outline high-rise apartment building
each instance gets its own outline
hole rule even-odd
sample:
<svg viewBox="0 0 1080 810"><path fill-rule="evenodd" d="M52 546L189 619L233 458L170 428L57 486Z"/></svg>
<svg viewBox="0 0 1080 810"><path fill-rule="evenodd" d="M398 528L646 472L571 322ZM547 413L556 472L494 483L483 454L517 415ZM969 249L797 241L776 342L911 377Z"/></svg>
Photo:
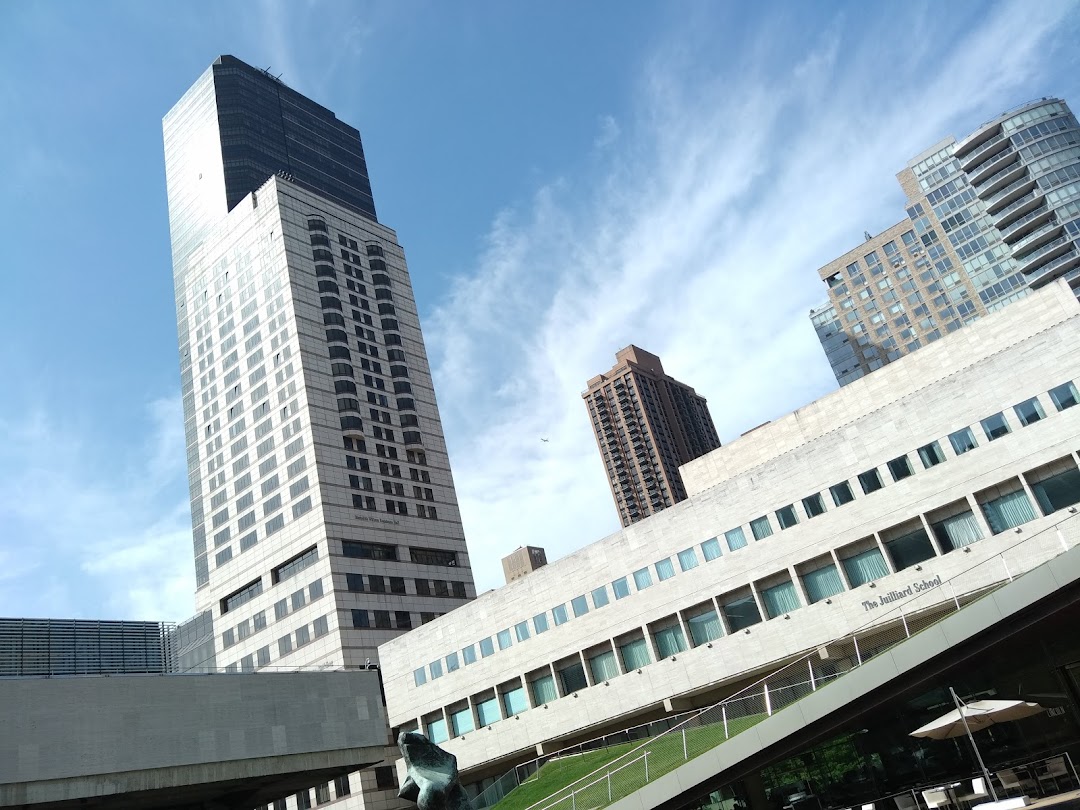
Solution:
<svg viewBox="0 0 1080 810"><path fill-rule="evenodd" d="M912 159L896 176L907 198L907 218L819 269L819 277L828 284L829 301L809 313L838 381L842 386L1064 275L1074 289L1080 287L1080 125L1063 100L1044 98L1003 113L960 141L950 137Z"/></svg>
<svg viewBox="0 0 1080 810"><path fill-rule="evenodd" d="M616 366L609 371L590 379L584 398L622 525L627 526L686 498L686 493L678 467L721 446L705 400L691 387L667 375L658 356L631 345L616 353Z"/></svg>
<svg viewBox="0 0 1080 810"><path fill-rule="evenodd" d="M394 232L377 221L359 132L272 76L229 56L221 56L166 115L163 123L194 544L197 607L212 611L218 664L227 670L250 671L265 667L354 667L376 662L379 644L476 596L423 336L405 258ZM380 767L334 792L356 798L362 785L365 806L396 804L393 770Z"/></svg>

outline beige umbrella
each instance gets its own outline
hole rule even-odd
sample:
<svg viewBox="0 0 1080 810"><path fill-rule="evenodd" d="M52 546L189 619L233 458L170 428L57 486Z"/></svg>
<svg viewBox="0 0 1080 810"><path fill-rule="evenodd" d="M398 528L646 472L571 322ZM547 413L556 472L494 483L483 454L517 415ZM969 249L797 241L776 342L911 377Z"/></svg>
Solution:
<svg viewBox="0 0 1080 810"><path fill-rule="evenodd" d="M959 698L954 689L950 688L950 694L957 708L912 732L909 736L937 739L945 739L966 734L970 741L993 800L997 802L997 795L988 771L971 732L985 728L997 723L1013 721L1042 712L1045 708L1036 703L1021 701L983 700L966 703Z"/></svg>

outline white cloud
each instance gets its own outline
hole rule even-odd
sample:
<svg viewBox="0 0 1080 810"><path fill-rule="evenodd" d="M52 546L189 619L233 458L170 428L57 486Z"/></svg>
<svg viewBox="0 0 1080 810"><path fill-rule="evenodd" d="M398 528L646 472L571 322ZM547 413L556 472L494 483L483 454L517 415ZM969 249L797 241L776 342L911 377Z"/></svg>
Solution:
<svg viewBox="0 0 1080 810"><path fill-rule="evenodd" d="M599 118L599 131L594 142L594 148L598 149L602 149L610 145L615 142L621 133L621 129L618 123L614 117L610 115L604 115Z"/></svg>
<svg viewBox="0 0 1080 810"><path fill-rule="evenodd" d="M528 207L500 212L473 272L459 279L430 322L428 337L474 571L481 590L501 583L498 559L520 544L542 545L556 558L617 528L617 519L580 395L588 378L610 367L616 350L632 342L661 355L669 372L705 393L722 438L729 440L836 387L806 314L826 297L814 269L857 243L864 228L880 231L905 215L892 173L959 123L969 126L1021 100L1045 67L1055 27L1070 9L1067 4L1046 5L1035 19L1020 2L987 14L960 40L920 23L925 47L912 56L908 37L884 36L904 22L890 18L877 32L847 30L839 18L802 54L776 31L735 32L728 42L709 40L709 53L726 51L726 71L691 57L679 33L646 64L632 119L596 158L592 175L556 179L538 190Z"/></svg>

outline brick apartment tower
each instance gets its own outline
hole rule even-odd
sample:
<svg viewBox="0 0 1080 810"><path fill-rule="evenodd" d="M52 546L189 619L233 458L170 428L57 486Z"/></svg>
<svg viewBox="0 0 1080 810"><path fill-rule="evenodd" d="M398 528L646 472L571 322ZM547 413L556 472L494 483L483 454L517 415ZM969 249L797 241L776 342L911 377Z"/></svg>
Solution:
<svg viewBox="0 0 1080 810"><path fill-rule="evenodd" d="M616 364L611 370L588 380L588 390L583 394L622 525L627 526L687 498L679 472L679 466L721 446L705 400L691 387L666 375L659 357L632 345L616 353Z"/></svg>

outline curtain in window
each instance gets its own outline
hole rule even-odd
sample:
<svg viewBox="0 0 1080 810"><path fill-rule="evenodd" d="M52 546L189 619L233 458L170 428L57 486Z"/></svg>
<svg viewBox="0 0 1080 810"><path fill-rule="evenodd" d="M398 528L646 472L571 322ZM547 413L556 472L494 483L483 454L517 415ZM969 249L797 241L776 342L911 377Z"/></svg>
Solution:
<svg viewBox="0 0 1080 810"><path fill-rule="evenodd" d="M1032 489L1044 514L1048 515L1058 510L1075 504L1080 501L1080 471L1074 469L1063 472L1032 485Z"/></svg>
<svg viewBox="0 0 1080 810"><path fill-rule="evenodd" d="M690 617L687 621L692 639L695 646L699 646L713 640L720 638L723 634L723 629L718 616L713 610L705 613Z"/></svg>
<svg viewBox="0 0 1080 810"><path fill-rule="evenodd" d="M772 530L767 515L751 521L751 527L755 540L761 540L772 535Z"/></svg>
<svg viewBox="0 0 1080 810"><path fill-rule="evenodd" d="M655 563L655 568L659 581L663 581L674 576L675 572L673 564L670 558L666 558Z"/></svg>
<svg viewBox="0 0 1080 810"><path fill-rule="evenodd" d="M531 688L534 705L542 705L556 700L558 696L553 676L548 675L537 679L531 683Z"/></svg>
<svg viewBox="0 0 1080 810"><path fill-rule="evenodd" d="M730 551L734 551L742 548L747 545L747 540L743 531L742 527L738 527L725 533L725 538Z"/></svg>
<svg viewBox="0 0 1080 810"><path fill-rule="evenodd" d="M801 606L793 583L789 581L763 590L761 594L769 618L775 618L797 609Z"/></svg>
<svg viewBox="0 0 1080 810"><path fill-rule="evenodd" d="M629 671L642 668L650 663L650 658L647 644L644 639L637 639L619 647L620 655L622 659L624 670Z"/></svg>
<svg viewBox="0 0 1080 810"><path fill-rule="evenodd" d="M816 570L808 572L802 576L804 586L810 603L821 601L844 590L844 586L839 573L834 565L830 564Z"/></svg>
<svg viewBox="0 0 1080 810"><path fill-rule="evenodd" d="M719 558L722 554L721 548L717 538L711 538L700 545L706 562Z"/></svg>
<svg viewBox="0 0 1080 810"><path fill-rule="evenodd" d="M981 531L974 515L970 510L962 514L954 516L932 524L935 535L946 551L954 550L971 544L982 538Z"/></svg>
<svg viewBox="0 0 1080 810"><path fill-rule="evenodd" d="M606 651L589 659L589 665L594 683L598 683L609 680L616 677L620 674L614 653L610 651Z"/></svg>
<svg viewBox="0 0 1080 810"><path fill-rule="evenodd" d="M677 625L658 630L654 633L654 637L660 658L667 658L685 650L686 646L685 638L681 627Z"/></svg>
<svg viewBox="0 0 1080 810"><path fill-rule="evenodd" d="M881 578L888 575L889 571L879 549L873 548L841 561L852 588Z"/></svg>
<svg viewBox="0 0 1080 810"><path fill-rule="evenodd" d="M500 720L501 716L497 699L493 697L489 699L481 702L476 705L477 716L480 727L484 727Z"/></svg>
<svg viewBox="0 0 1080 810"><path fill-rule="evenodd" d="M652 582L651 575L648 568L636 570L633 574L633 576L637 590L642 590L651 586Z"/></svg>
<svg viewBox="0 0 1080 810"><path fill-rule="evenodd" d="M1030 502L1024 490L1019 490L981 505L993 534L999 534L1036 518Z"/></svg>

